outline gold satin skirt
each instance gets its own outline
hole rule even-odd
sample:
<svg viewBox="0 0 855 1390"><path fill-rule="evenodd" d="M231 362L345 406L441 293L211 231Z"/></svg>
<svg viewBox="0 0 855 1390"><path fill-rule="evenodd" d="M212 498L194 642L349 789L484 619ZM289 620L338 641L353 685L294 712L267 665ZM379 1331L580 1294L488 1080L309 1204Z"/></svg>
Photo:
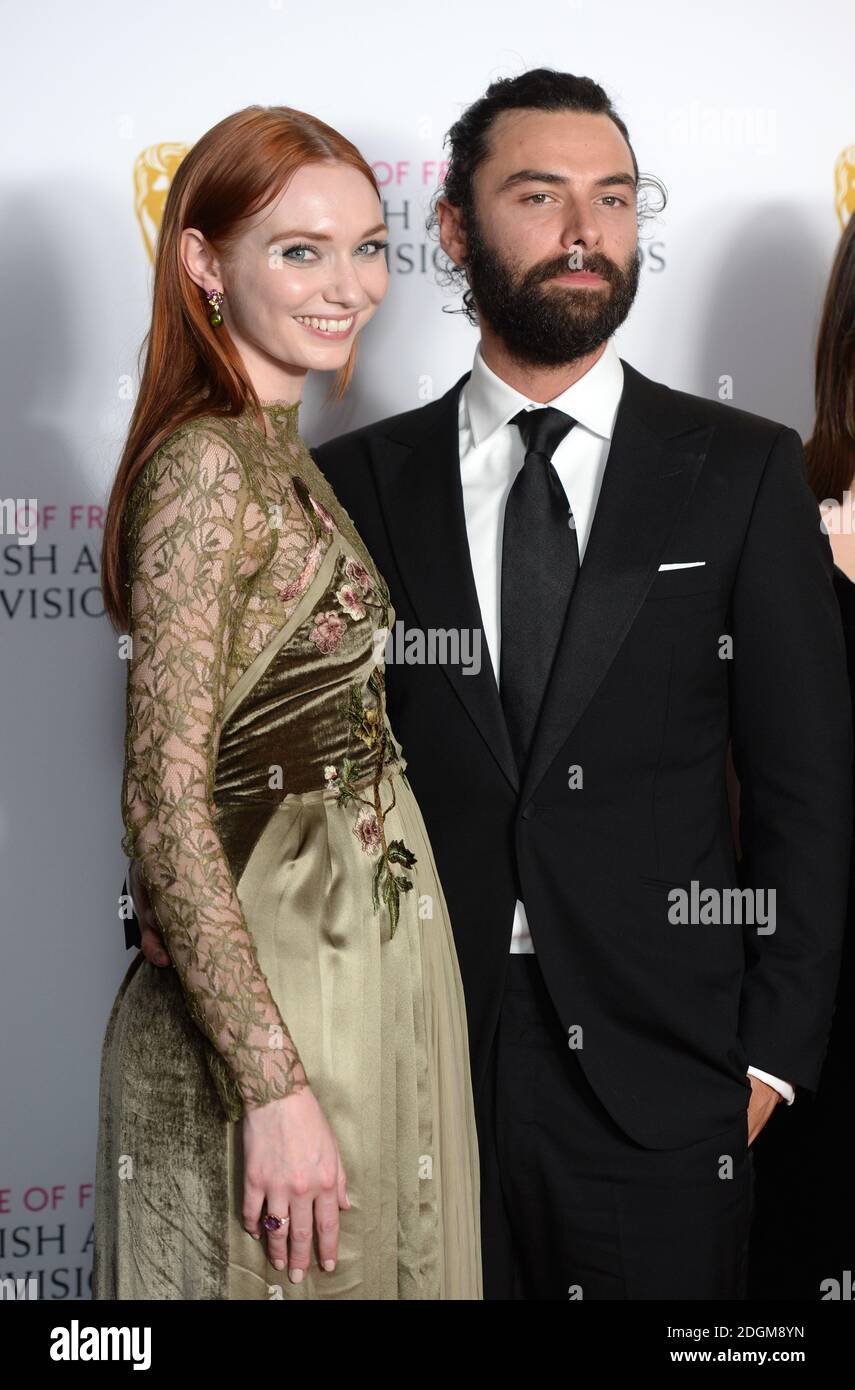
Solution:
<svg viewBox="0 0 855 1390"><path fill-rule="evenodd" d="M268 1263L264 1241L256 1241L242 1228L242 1124L227 1121L205 1060L205 1041L188 1015L176 972L135 957L120 987L107 1025L102 1054L96 1177L94 1299L482 1299L478 1151L471 1088L465 1002L446 904L421 813L406 778L394 772L395 807L385 815L386 834L403 840L417 858L393 936L386 911L372 908L371 883L375 861L353 832L353 819L328 788L286 796L264 828L237 883L237 890L262 967L337 1141L347 1176L351 1208L341 1212L337 1269L327 1274L315 1257L300 1285Z"/></svg>

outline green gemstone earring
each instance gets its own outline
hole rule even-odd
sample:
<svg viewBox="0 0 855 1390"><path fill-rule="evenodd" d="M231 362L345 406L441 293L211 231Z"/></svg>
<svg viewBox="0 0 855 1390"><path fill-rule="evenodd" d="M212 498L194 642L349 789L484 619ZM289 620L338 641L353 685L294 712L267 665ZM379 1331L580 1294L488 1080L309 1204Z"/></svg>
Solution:
<svg viewBox="0 0 855 1390"><path fill-rule="evenodd" d="M212 311L209 316L209 320L212 325L216 327L223 323L223 318L219 311L222 300L224 296L224 291L213 290L206 295L209 303L212 307Z"/></svg>

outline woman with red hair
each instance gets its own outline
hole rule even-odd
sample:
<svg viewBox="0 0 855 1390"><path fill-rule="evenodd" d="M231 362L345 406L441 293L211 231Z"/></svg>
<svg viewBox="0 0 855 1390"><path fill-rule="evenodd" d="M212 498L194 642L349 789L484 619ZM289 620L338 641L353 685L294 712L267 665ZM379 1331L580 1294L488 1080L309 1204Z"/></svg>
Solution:
<svg viewBox="0 0 855 1390"><path fill-rule="evenodd" d="M309 371L337 371L340 395L353 369L356 339L384 298L388 280L381 199L371 169L349 141L313 116L284 107L249 107L209 130L179 165L167 197L157 250L152 320L139 395L109 504L102 563L104 599L128 659L123 847L139 869L176 970L159 970L139 953L120 986L105 1033L101 1069L93 1292L98 1299L481 1299L478 1163L464 999L447 909L423 822L385 708L383 651L395 620L386 583L300 437L298 405Z"/></svg>

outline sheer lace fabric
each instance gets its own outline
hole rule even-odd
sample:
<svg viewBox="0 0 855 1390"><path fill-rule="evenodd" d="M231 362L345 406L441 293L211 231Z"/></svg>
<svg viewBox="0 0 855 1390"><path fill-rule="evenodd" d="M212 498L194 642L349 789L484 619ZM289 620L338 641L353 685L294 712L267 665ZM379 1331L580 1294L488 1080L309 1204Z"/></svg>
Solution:
<svg viewBox="0 0 855 1390"><path fill-rule="evenodd" d="M332 536L331 518L298 475L302 441L298 439L295 408L264 411L270 439L266 447L254 424L205 417L175 431L148 462L134 490L126 516L130 585L130 654L127 682L127 731L122 803L125 853L137 859L192 1016L224 1061L244 1102L258 1105L291 1093L307 1080L296 1048L261 969L216 827L212 793L223 704L229 690L284 624L319 567Z"/></svg>

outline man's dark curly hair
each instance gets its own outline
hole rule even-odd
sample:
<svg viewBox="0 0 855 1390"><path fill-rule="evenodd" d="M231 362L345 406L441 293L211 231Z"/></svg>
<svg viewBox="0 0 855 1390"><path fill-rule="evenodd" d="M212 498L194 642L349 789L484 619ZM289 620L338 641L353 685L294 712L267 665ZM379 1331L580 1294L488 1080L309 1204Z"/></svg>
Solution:
<svg viewBox="0 0 855 1390"><path fill-rule="evenodd" d="M647 203L647 190L653 186L661 196L661 205L654 210L661 213L668 198L663 183L653 176L641 176L625 123L615 110L605 90L590 78L545 68L536 68L512 78L504 78L491 83L484 95L469 106L446 134L444 142L450 149L445 180L432 196L426 226L429 235L438 232L437 202L443 198L461 209L465 226L471 222L474 211L474 174L490 153L489 138L492 125L502 112L514 109L539 110L549 112L572 111L589 114L604 114L612 120L629 146L636 183L637 208L639 224L652 214ZM465 267L456 265L447 257L437 273L441 284L455 288L468 285ZM471 288L463 292L463 312L473 326L478 321Z"/></svg>

